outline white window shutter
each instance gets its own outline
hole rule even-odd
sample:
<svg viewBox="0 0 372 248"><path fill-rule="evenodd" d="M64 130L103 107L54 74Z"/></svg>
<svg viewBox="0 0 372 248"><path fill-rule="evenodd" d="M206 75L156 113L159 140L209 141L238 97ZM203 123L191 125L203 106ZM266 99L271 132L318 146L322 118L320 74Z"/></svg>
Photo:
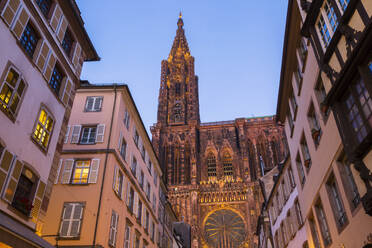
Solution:
<svg viewBox="0 0 372 248"><path fill-rule="evenodd" d="M92 111L94 103L94 97L87 97L85 109L87 111Z"/></svg>
<svg viewBox="0 0 372 248"><path fill-rule="evenodd" d="M116 189L116 182L118 179L118 168L119 167L115 166L114 170L113 185L113 187L112 185L114 191L117 193L119 192L117 190L119 189Z"/></svg>
<svg viewBox="0 0 372 248"><path fill-rule="evenodd" d="M82 126L80 125L73 125L72 128L71 143L78 143L79 141L80 134Z"/></svg>
<svg viewBox="0 0 372 248"><path fill-rule="evenodd" d="M94 103L93 110L96 111L100 111L102 102L102 99L104 98L100 97L94 97Z"/></svg>
<svg viewBox="0 0 372 248"><path fill-rule="evenodd" d="M33 201L33 207L31 211L32 222L37 223L37 222L39 211L40 210L45 191L46 185L45 183L39 180L38 186L36 192L36 194Z"/></svg>
<svg viewBox="0 0 372 248"><path fill-rule="evenodd" d="M5 22L8 26L11 26L12 23L19 7L20 5L20 0L9 0L2 14L2 16Z"/></svg>
<svg viewBox="0 0 372 248"><path fill-rule="evenodd" d="M81 204L74 204L74 209L73 214L72 216L74 220L71 222L70 233L71 236L76 237L79 235L80 231L83 208L83 205Z"/></svg>
<svg viewBox="0 0 372 248"><path fill-rule="evenodd" d="M126 205L129 206L129 202L130 192L130 184L129 180L128 180L126 192Z"/></svg>
<svg viewBox="0 0 372 248"><path fill-rule="evenodd" d="M139 198L137 193L135 190L134 195L134 203L133 212L135 215L136 217L138 213L138 199L139 201L138 197Z"/></svg>
<svg viewBox="0 0 372 248"><path fill-rule="evenodd" d="M89 175L88 183L96 183L97 181L98 176L99 172L100 159L92 159L91 164Z"/></svg>
<svg viewBox="0 0 372 248"><path fill-rule="evenodd" d="M125 176L123 173L123 176L121 188L121 193L120 197L123 201L124 199L124 188L125 182L126 178L125 180Z"/></svg>
<svg viewBox="0 0 372 248"><path fill-rule="evenodd" d="M66 131L64 139L64 141L65 145L68 141L70 130L71 126L70 128L70 125L68 125Z"/></svg>
<svg viewBox="0 0 372 248"><path fill-rule="evenodd" d="M61 169L63 161L63 159L60 159L58 167L56 174L56 176L54 184L57 184L58 182L59 176Z"/></svg>
<svg viewBox="0 0 372 248"><path fill-rule="evenodd" d="M74 159L66 159L64 163L64 168L61 179L61 183L64 184L69 184L70 182L72 172L74 161Z"/></svg>
<svg viewBox="0 0 372 248"><path fill-rule="evenodd" d="M97 127L96 143L100 143L104 142L104 136L105 128L105 124L99 124Z"/></svg>

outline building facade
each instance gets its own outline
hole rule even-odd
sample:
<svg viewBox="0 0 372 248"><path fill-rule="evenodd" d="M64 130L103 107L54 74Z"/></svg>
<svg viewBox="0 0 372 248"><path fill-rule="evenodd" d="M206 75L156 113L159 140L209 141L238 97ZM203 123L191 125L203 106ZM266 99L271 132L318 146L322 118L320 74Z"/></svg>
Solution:
<svg viewBox="0 0 372 248"><path fill-rule="evenodd" d="M54 168L58 165L59 150L67 124L76 88L79 84L79 79L82 67L84 61L90 61L99 59L89 38L84 28L80 13L74 1L38 0L27 1L17 0L0 0L0 9L0 124L0 247L50 247L50 245L34 233L40 234L45 213L48 205L51 188L49 177Z"/></svg>
<svg viewBox="0 0 372 248"><path fill-rule="evenodd" d="M50 201L52 207L48 209L43 234L50 243L56 244L60 247L123 247L127 248L156 247L162 237L164 219L160 223L159 218L165 218L170 213L162 211L159 202L161 170L151 143L130 93L127 85L92 85L87 82L83 82L77 91L62 151Z"/></svg>
<svg viewBox="0 0 372 248"><path fill-rule="evenodd" d="M178 28L168 59L162 61L157 121L151 128L153 145L159 158L168 188L168 197L179 219L191 225L191 247L252 247L257 218L262 200L257 179L267 171L274 167L278 162L284 159L286 151L284 133L282 128L276 124L273 117L241 118L230 121L207 123L201 123L199 114L198 79L194 71L194 59L190 53L184 32L182 17L177 22ZM232 232L232 228L237 231Z"/></svg>
<svg viewBox="0 0 372 248"><path fill-rule="evenodd" d="M363 247L372 243L371 195L371 167L369 138L371 101L370 96L371 74L371 28L372 2L361 0L331 0L297 1L289 1L277 111L278 121L284 123L290 152L292 169L295 175L299 202L308 240L304 247Z"/></svg>

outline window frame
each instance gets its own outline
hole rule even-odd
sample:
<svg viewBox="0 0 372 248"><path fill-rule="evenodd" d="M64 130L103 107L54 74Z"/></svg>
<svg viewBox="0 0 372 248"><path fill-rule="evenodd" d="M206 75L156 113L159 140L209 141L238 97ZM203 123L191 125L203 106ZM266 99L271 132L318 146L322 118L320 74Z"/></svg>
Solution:
<svg viewBox="0 0 372 248"><path fill-rule="evenodd" d="M87 96L84 108L84 112L100 112L102 111L103 99L105 97L101 96ZM93 99L92 108L90 109L88 108L89 100L92 99ZM99 105L98 109L94 108L96 107L96 101L99 100Z"/></svg>
<svg viewBox="0 0 372 248"><path fill-rule="evenodd" d="M82 228L82 224L84 217L85 202L65 202L63 205L61 216L61 219L59 227L58 236L59 238L68 239L76 239L80 238L80 236ZM73 210L71 213L71 217L73 217L75 213L76 204L81 206L81 211L80 218L78 219L71 218L69 219L70 221L68 229L67 234L71 234L71 231L72 221L79 221L79 229L77 235L70 235L62 236L61 234L63 222L65 220L64 217L66 207L68 204L72 204L73 206Z"/></svg>
<svg viewBox="0 0 372 248"><path fill-rule="evenodd" d="M64 72L58 64L57 62L56 62L51 74L50 79L48 83L48 85L54 93L59 97L60 91L66 76ZM59 76L61 78L58 80ZM59 73L56 73L57 72Z"/></svg>
<svg viewBox="0 0 372 248"><path fill-rule="evenodd" d="M96 141L98 129L98 125L83 125L81 128L80 136L79 140L79 144L82 145L93 145L97 143ZM95 131L94 142L89 142L90 136L92 131L90 129L93 129L91 128L95 128ZM82 142L84 134L84 130L86 129L89 129L88 135L87 140L87 142Z"/></svg>
<svg viewBox="0 0 372 248"><path fill-rule="evenodd" d="M71 175L71 179L70 184L82 185L89 184L89 177L91 169L92 163L92 159L75 159L74 162ZM74 182L75 176L75 170L78 168L82 168L82 172L80 174L79 181L81 182ZM85 169L88 168L88 174L87 172L86 182L82 182L83 177L82 176L83 170ZM80 162L89 162L89 165L87 166L77 167L77 163L79 163Z"/></svg>
<svg viewBox="0 0 372 248"><path fill-rule="evenodd" d="M53 6L53 2L52 0L37 0L35 1L40 10L45 18L48 19L50 18L51 11ZM47 11L47 12L44 11L41 5L42 4L46 2L48 2L49 1L50 6L49 4Z"/></svg>
<svg viewBox="0 0 372 248"><path fill-rule="evenodd" d="M34 143L38 145L39 149L40 147L42 151L46 153L48 151L49 145L51 141L55 125L56 122L54 117L48 109L44 104L41 104L40 108L37 115L37 119L35 121L32 134L31 136L31 140L35 142ZM50 131L48 131L49 139L48 137L48 142L46 146L41 145L42 139L38 140L35 137L34 138L36 129L39 123L40 117L42 111L43 111L46 113L47 119L49 116L51 120L52 118L52 126ZM45 127L46 126L42 125L43 126L41 136L45 131Z"/></svg>
<svg viewBox="0 0 372 248"><path fill-rule="evenodd" d="M21 46L24 51L31 60L34 58L36 49L39 42L42 38L41 38L40 34L35 27L34 24L33 25L29 19L27 23L28 24L26 24L19 40ZM31 48L33 49L29 50L30 47L27 45L28 43L32 44ZM28 36L26 32L30 32L30 34ZM30 40L35 40L35 42L30 42ZM31 29L27 31L26 30L27 28ZM26 36L27 38L27 40L23 40L25 39Z"/></svg>
<svg viewBox="0 0 372 248"><path fill-rule="evenodd" d="M329 201L333 211L332 211L334 219L335 222L339 233L347 226L348 226L349 220L346 211L339 188L337 181L333 173L329 176L329 177L326 183L326 189Z"/></svg>
<svg viewBox="0 0 372 248"><path fill-rule="evenodd" d="M0 108L3 112L10 120L14 122L16 119L18 114L28 87L28 85L17 68L9 62L8 61L8 65L6 66L1 78L0 93L1 93L3 88L7 83L7 87L12 86L7 80L9 74L11 70L18 74L18 77L14 87L12 87L13 91L6 106L7 106L5 109L4 106L3 100L0 100L0 106L2 105L3 107L1 107ZM13 114L10 109L13 103L14 98L17 93L19 100L16 108L14 112ZM19 96L18 89L20 85L22 81L24 85L21 96Z"/></svg>
<svg viewBox="0 0 372 248"><path fill-rule="evenodd" d="M68 58L71 58L73 49L75 42L74 36L73 35L69 28L66 28L66 30L63 38L61 42L61 45ZM66 44L66 37L69 36L70 36L70 46L66 46L63 44ZM68 47L68 51L66 50Z"/></svg>

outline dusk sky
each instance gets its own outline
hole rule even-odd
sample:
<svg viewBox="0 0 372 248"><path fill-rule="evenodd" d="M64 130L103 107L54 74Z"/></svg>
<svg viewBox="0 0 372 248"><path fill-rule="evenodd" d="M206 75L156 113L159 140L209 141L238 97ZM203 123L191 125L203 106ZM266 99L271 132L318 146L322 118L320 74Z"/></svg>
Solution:
<svg viewBox="0 0 372 248"><path fill-rule="evenodd" d="M199 79L199 92L200 116L202 122L232 120L236 118L269 115L275 114L279 81L287 4L286 0L262 0L258 1L248 0L223 1L219 0L157 0L130 1L120 0L77 0L88 33L101 59L101 62L88 62L84 64L81 78L86 79L93 83L127 83L147 129L156 121L158 92L159 94L161 60L167 59L176 33L178 14L182 11L185 31L191 54L195 59L195 72Z"/></svg>

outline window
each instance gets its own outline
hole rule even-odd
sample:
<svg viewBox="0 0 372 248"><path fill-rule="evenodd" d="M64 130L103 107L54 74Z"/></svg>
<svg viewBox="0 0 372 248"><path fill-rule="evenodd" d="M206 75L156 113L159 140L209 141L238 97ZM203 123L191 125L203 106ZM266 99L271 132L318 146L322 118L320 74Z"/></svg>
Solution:
<svg viewBox="0 0 372 248"><path fill-rule="evenodd" d="M89 96L91 97L87 97L86 101L85 110L87 112L97 112L101 111L102 104L103 98L102 96L96 97L95 97Z"/></svg>
<svg viewBox="0 0 372 248"><path fill-rule="evenodd" d="M367 127L370 128L372 121L372 100L368 92L362 79L358 79L355 84L351 85L350 92L346 97L345 102L345 108L348 120L356 136L357 142L361 143L367 135Z"/></svg>
<svg viewBox="0 0 372 248"><path fill-rule="evenodd" d="M138 236L136 236L135 239L135 247L133 248L140 248L140 240Z"/></svg>
<svg viewBox="0 0 372 248"><path fill-rule="evenodd" d="M45 150L47 150L49 142L53 127L54 123L54 121L50 114L43 108L42 107L39 113L38 118L36 122L35 130L34 130L32 138Z"/></svg>
<svg viewBox="0 0 372 248"><path fill-rule="evenodd" d="M126 108L124 115L124 121L123 119L125 127L129 130L130 120L130 116L128 111Z"/></svg>
<svg viewBox="0 0 372 248"><path fill-rule="evenodd" d="M131 171L134 176L135 177L136 177L137 163L137 161L135 157L133 155L131 167Z"/></svg>
<svg viewBox="0 0 372 248"><path fill-rule="evenodd" d="M330 0L326 0L324 5L324 9L327 17L327 19L331 27L331 30L334 32L336 30L338 23L337 17L333 6L331 5Z"/></svg>
<svg viewBox="0 0 372 248"><path fill-rule="evenodd" d="M152 222L151 234L150 238L152 238L150 239L154 241L155 235L155 224L156 223Z"/></svg>
<svg viewBox="0 0 372 248"><path fill-rule="evenodd" d="M130 248L130 239L131 227L127 222L125 229L124 245L124 248Z"/></svg>
<svg viewBox="0 0 372 248"><path fill-rule="evenodd" d="M90 160L77 160L75 163L72 181L72 184L84 184L88 183L88 179L90 168Z"/></svg>
<svg viewBox="0 0 372 248"><path fill-rule="evenodd" d="M289 112L287 115L287 119L290 130L290 136L292 136L294 127L294 124L292 116Z"/></svg>
<svg viewBox="0 0 372 248"><path fill-rule="evenodd" d="M146 195L149 201L151 198L150 199L151 192L151 187L149 182L147 182L146 193Z"/></svg>
<svg viewBox="0 0 372 248"><path fill-rule="evenodd" d="M298 51L300 59L302 66L302 71L304 68L305 62L307 55L308 50L307 48L307 44L305 40L306 39L301 39L300 42L298 49Z"/></svg>
<svg viewBox="0 0 372 248"><path fill-rule="evenodd" d="M59 236L62 237L71 237L69 238L78 237L80 233L80 232L84 206L83 203L79 202L74 202L76 203L65 203L64 206L62 216L61 227L60 225Z"/></svg>
<svg viewBox="0 0 372 248"><path fill-rule="evenodd" d="M49 85L52 89L58 96L59 92L62 82L64 76L63 74L57 65L58 64L56 64L53 70L49 83Z"/></svg>
<svg viewBox="0 0 372 248"><path fill-rule="evenodd" d="M155 193L153 193L153 197L152 206L154 211L156 212L156 197Z"/></svg>
<svg viewBox="0 0 372 248"><path fill-rule="evenodd" d="M304 163L305 166L307 170L309 170L311 166L312 163L311 162L310 152L309 151L306 140L304 134L301 140L301 149L303 157Z"/></svg>
<svg viewBox="0 0 372 248"><path fill-rule="evenodd" d="M303 76L301 68L298 65L295 72L294 71L295 80L297 88L297 94L300 95L300 93L302 86Z"/></svg>
<svg viewBox="0 0 372 248"><path fill-rule="evenodd" d="M120 154L123 159L126 160L126 154L127 144L124 138L122 138L120 149Z"/></svg>
<svg viewBox="0 0 372 248"><path fill-rule="evenodd" d="M300 181L302 186L305 184L306 180L305 174L304 171L303 166L300 159L299 154L297 154L296 161L297 168Z"/></svg>
<svg viewBox="0 0 372 248"><path fill-rule="evenodd" d="M20 75L14 68L10 67L1 86L0 91L0 106L3 111L11 118L15 118L22 98L24 96L24 92L26 87L26 85Z"/></svg>
<svg viewBox="0 0 372 248"><path fill-rule="evenodd" d="M297 105L298 107L296 99L292 91L291 97L290 95L289 101L292 111L292 120L296 118L297 110Z"/></svg>
<svg viewBox="0 0 372 248"><path fill-rule="evenodd" d="M225 152L223 158L223 162L224 176L232 176L233 174L232 158L230 154L227 152Z"/></svg>
<svg viewBox="0 0 372 248"><path fill-rule="evenodd" d="M361 200L360 199L360 195L354 179L354 177L351 170L351 166L347 159L345 155L342 155L340 159L338 161L338 165L340 169L342 181L345 191L346 195L353 211L359 204Z"/></svg>
<svg viewBox="0 0 372 248"><path fill-rule="evenodd" d="M154 185L157 186L157 183L158 177L157 173L154 169L154 177L153 175L154 181Z"/></svg>
<svg viewBox="0 0 372 248"><path fill-rule="evenodd" d="M308 118L309 125L311 130L311 134L315 145L316 147L319 145L322 132L319 122L318 117L315 111L313 103L311 103L310 106L310 108L307 116Z"/></svg>
<svg viewBox="0 0 372 248"><path fill-rule="evenodd" d="M315 87L315 94L319 104L319 107L325 120L328 116L330 111L330 109L328 106L324 105L324 102L326 97L326 93L323 82L321 76L322 75L319 75L317 83Z"/></svg>
<svg viewBox="0 0 372 248"><path fill-rule="evenodd" d="M64 51L65 51L68 56L69 57L70 57L73 43L74 43L74 40L72 35L69 29L66 29L66 31L64 37L62 41L62 47Z"/></svg>
<svg viewBox="0 0 372 248"><path fill-rule="evenodd" d="M142 215L142 201L140 200L138 200L138 207L137 218L137 222L140 223L141 223Z"/></svg>
<svg viewBox="0 0 372 248"><path fill-rule="evenodd" d="M138 148L139 140L139 135L135 127L134 131L134 135L133 138L136 145Z"/></svg>
<svg viewBox="0 0 372 248"><path fill-rule="evenodd" d="M295 207L297 222L299 226L303 225L304 221L303 223L302 213L301 215L301 210L298 200L295 203Z"/></svg>
<svg viewBox="0 0 372 248"><path fill-rule="evenodd" d="M338 4L339 3L342 10L345 11L350 1L351 0L338 0Z"/></svg>
<svg viewBox="0 0 372 248"><path fill-rule="evenodd" d="M209 153L209 154L207 158L207 170L208 176L209 178L213 178L217 177L216 163L216 159L213 153Z"/></svg>
<svg viewBox="0 0 372 248"><path fill-rule="evenodd" d="M344 227L347 224L348 220L346 214L337 185L335 179L333 175L331 175L329 181L328 179L327 186L328 196L329 196L332 207L333 212L336 222L338 228L340 229Z"/></svg>
<svg viewBox="0 0 372 248"><path fill-rule="evenodd" d="M175 83L175 92L176 96L180 96L181 94L181 84L179 83Z"/></svg>
<svg viewBox="0 0 372 248"><path fill-rule="evenodd" d="M332 242L326 218L321 202L319 201L315 206L316 213L322 236L324 245L325 247L329 246Z"/></svg>
<svg viewBox="0 0 372 248"><path fill-rule="evenodd" d="M315 222L313 218L309 218L309 223L311 232L314 245L314 248L321 248L320 241L317 229Z"/></svg>
<svg viewBox="0 0 372 248"><path fill-rule="evenodd" d="M140 187L143 189L144 183L144 173L141 169L140 173L139 182Z"/></svg>
<svg viewBox="0 0 372 248"><path fill-rule="evenodd" d="M127 194L128 194L127 197L127 205L131 213L132 212L133 214L134 198L134 191L132 187L131 188L129 184L128 183Z"/></svg>
<svg viewBox="0 0 372 248"><path fill-rule="evenodd" d="M118 221L119 217L118 213L116 213L113 209L112 212L111 220L110 224L109 239L109 245L113 247L115 247L116 243L116 238L118 226Z"/></svg>
<svg viewBox="0 0 372 248"><path fill-rule="evenodd" d="M91 126L93 127L83 127L81 141L80 139L80 144L95 144L96 140L96 136L97 128L96 126Z"/></svg>
<svg viewBox="0 0 372 248"><path fill-rule="evenodd" d="M141 156L144 161L146 156L146 151L143 143L142 142L141 152Z"/></svg>
<svg viewBox="0 0 372 248"><path fill-rule="evenodd" d="M37 177L33 172L28 169L24 167L23 168L21 174L18 181L11 205L19 211L27 216L29 216L33 207L33 202L37 185L38 181Z"/></svg>
<svg viewBox="0 0 372 248"><path fill-rule="evenodd" d="M296 185L294 178L293 173L291 166L290 166L288 170L288 175L291 187L294 188Z"/></svg>
<svg viewBox="0 0 372 248"><path fill-rule="evenodd" d="M115 167L114 179L113 188L115 193L121 198L122 198L123 191L123 187L124 177L123 172L117 167Z"/></svg>
<svg viewBox="0 0 372 248"><path fill-rule="evenodd" d="M39 37L36 32L32 25L31 26L30 21L26 26L20 40L21 46L22 46L29 57L33 58L33 55L35 51L39 38Z"/></svg>
<svg viewBox="0 0 372 248"><path fill-rule="evenodd" d="M151 176L152 172L152 164L150 160L150 157L147 164L147 166L148 170Z"/></svg>
<svg viewBox="0 0 372 248"><path fill-rule="evenodd" d="M52 0L36 0L36 2L44 16L47 18L50 17L48 16L52 5Z"/></svg>
<svg viewBox="0 0 372 248"><path fill-rule="evenodd" d="M145 218L145 224L144 228L147 233L149 229L149 213L146 209Z"/></svg>
<svg viewBox="0 0 372 248"><path fill-rule="evenodd" d="M318 32L320 33L321 39L325 48L327 48L331 39L331 36L327 26L324 19L322 15L321 14L317 23Z"/></svg>

